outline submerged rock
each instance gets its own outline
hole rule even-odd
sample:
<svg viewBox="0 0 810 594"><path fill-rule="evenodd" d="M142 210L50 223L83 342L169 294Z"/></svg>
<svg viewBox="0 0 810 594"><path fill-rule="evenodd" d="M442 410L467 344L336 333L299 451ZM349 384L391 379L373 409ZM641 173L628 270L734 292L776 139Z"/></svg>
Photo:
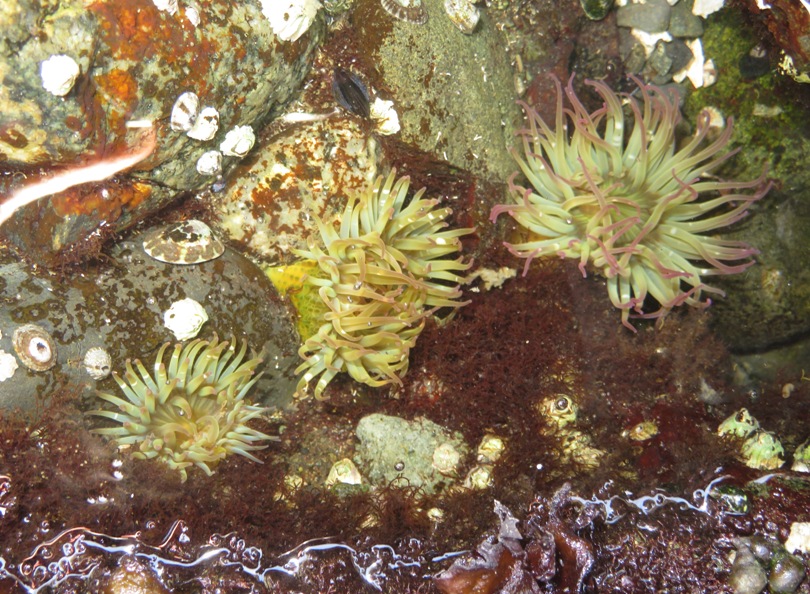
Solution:
<svg viewBox="0 0 810 594"><path fill-rule="evenodd" d="M102 376L97 382L87 371L84 358L92 348L102 348L109 354L111 371L123 372L125 360L139 358L149 365L162 343L175 341L174 334L163 324L163 312L180 299L193 299L204 305L209 317L202 330L207 337L215 331L224 341L234 336L247 342L264 360L261 370L265 372L254 390L255 399L265 404L285 405L294 393L294 369L298 362L298 337L284 307L271 284L261 270L239 254L227 249L219 259L195 265L171 265L154 260L143 251L141 236L124 241L111 250L110 259L72 276L45 275L32 269L6 253L0 255L0 292L5 296L0 308L0 349L14 354L11 342L15 329L32 323L42 328L52 337L57 357L52 367L41 371L32 371L20 365L10 377L0 382L0 409L33 409L38 397L46 397L66 383L85 395L91 395L95 387L118 391L111 377Z"/></svg>
<svg viewBox="0 0 810 594"><path fill-rule="evenodd" d="M255 258L270 263L287 262L294 256L291 250L306 248L306 238L318 228L312 219L313 214L327 220L341 209L350 195L364 190L371 185L378 174L380 155L379 143L352 118L344 115L336 115L325 119L295 126L271 138L256 149L255 155L237 168L224 191L210 197L214 219L213 223L217 231Z"/></svg>
<svg viewBox="0 0 810 594"><path fill-rule="evenodd" d="M438 15L417 26L394 18L384 10L379 0L357 0L352 17L360 55L366 55L376 65L378 80L372 81L375 87L387 89L395 103L401 124L399 139L455 166L492 179L506 180L514 169L514 162L505 147L512 142L512 133L520 118L514 103L514 82L505 42L489 17L483 13L472 34L465 34L444 13L444 0L424 0L428 13Z"/></svg>
<svg viewBox="0 0 810 594"><path fill-rule="evenodd" d="M360 443L357 449L356 460L362 471L372 484L383 486L402 480L402 486L420 488L429 494L440 490L457 479L469 449L459 434L452 434L444 428L424 418L410 421L397 417L380 414L371 414L361 419L357 426L356 433Z"/></svg>

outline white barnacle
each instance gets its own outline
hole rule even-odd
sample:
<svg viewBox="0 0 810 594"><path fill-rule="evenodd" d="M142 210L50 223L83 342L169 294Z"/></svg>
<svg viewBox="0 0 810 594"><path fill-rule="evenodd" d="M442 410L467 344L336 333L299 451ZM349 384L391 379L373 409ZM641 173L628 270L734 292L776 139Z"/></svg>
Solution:
<svg viewBox="0 0 810 594"><path fill-rule="evenodd" d="M268 20L273 33L280 39L284 41L295 41L307 31L313 22L318 11L321 7L321 3L317 0L261 0L263 14Z"/></svg>
<svg viewBox="0 0 810 594"><path fill-rule="evenodd" d="M222 169L222 154L216 150L206 152L199 157L196 164L196 170L203 175L218 175Z"/></svg>
<svg viewBox="0 0 810 594"><path fill-rule="evenodd" d="M11 354L3 350L0 350L0 383L12 377L18 368L18 364L16 358Z"/></svg>
<svg viewBox="0 0 810 594"><path fill-rule="evenodd" d="M188 340L196 337L203 325L208 320L208 316L205 310L201 304L193 299L186 298L175 302L164 313L164 324L175 336L180 341Z"/></svg>
<svg viewBox="0 0 810 594"><path fill-rule="evenodd" d="M370 108L370 117L375 121L377 130L380 134L387 135L391 135L400 131L400 125L398 115L394 107L393 101L386 100L376 97Z"/></svg>
<svg viewBox="0 0 810 594"><path fill-rule="evenodd" d="M242 157L246 155L251 149L255 142L255 135L251 126L247 125L243 126L237 126L228 132L219 147L223 154L231 156Z"/></svg>
<svg viewBox="0 0 810 594"><path fill-rule="evenodd" d="M169 15L173 15L177 12L178 8L178 0L153 0L153 4L158 8L158 10L167 12Z"/></svg>
<svg viewBox="0 0 810 594"><path fill-rule="evenodd" d="M40 64L40 74L42 81L43 88L55 96L63 96L68 94L72 88L80 73L80 68L76 61L70 56L60 54L51 56Z"/></svg>
<svg viewBox="0 0 810 594"><path fill-rule="evenodd" d="M192 6L186 6L184 10L185 10L185 15L188 21L195 27L199 25L201 21L199 11L196 7Z"/></svg>
<svg viewBox="0 0 810 594"><path fill-rule="evenodd" d="M357 485L362 484L362 476L354 463L348 457L338 461L332 466L325 482L325 486L332 486L338 484Z"/></svg>
<svg viewBox="0 0 810 594"><path fill-rule="evenodd" d="M219 113L214 107L204 107L196 118L193 125L186 133L186 135L196 140L205 141L211 140L217 133L219 125Z"/></svg>
<svg viewBox="0 0 810 594"><path fill-rule="evenodd" d="M477 462L484 464L492 464L498 461L502 455L505 449L505 445L504 441L501 437L487 433L483 438L477 449Z"/></svg>
<svg viewBox="0 0 810 594"><path fill-rule="evenodd" d="M784 452L783 446L773 433L761 430L756 432L743 443L741 450L744 463L749 467L755 469L774 470L780 468L784 462L783 458Z"/></svg>
<svg viewBox="0 0 810 594"><path fill-rule="evenodd" d="M440 473L446 475L454 475L457 471L462 459L461 453L449 442L445 442L435 448L432 457L432 466Z"/></svg>
<svg viewBox="0 0 810 594"><path fill-rule="evenodd" d="M112 360L110 355L103 347L91 347L86 353L83 360L83 364L87 373L95 380L100 380L104 379L110 375L112 366Z"/></svg>

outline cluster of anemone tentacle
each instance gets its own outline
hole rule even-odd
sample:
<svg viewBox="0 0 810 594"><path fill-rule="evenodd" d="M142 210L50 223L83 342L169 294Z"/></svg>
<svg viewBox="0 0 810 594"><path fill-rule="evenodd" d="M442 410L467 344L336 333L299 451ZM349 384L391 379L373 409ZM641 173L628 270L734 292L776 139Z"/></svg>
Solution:
<svg viewBox="0 0 810 594"><path fill-rule="evenodd" d="M441 308L462 306L459 274L471 265L451 256L460 250L460 238L472 229L449 229L446 220L452 209L438 206L438 200L423 198L424 188L408 198L409 178L398 178L393 170L386 178L380 176L371 187L350 197L337 226L316 218L320 235L310 237L307 249L295 252L313 265L304 282L316 291L322 312L317 330L305 339L299 351L304 361L296 371L303 374L298 386L299 395L303 395L309 383L318 378L314 393L319 398L334 375L346 371L357 381L373 386L400 383L409 366L409 353L427 320Z"/></svg>
<svg viewBox="0 0 810 594"><path fill-rule="evenodd" d="M505 244L512 253L527 260L525 271L533 258L547 256L578 259L583 276L589 263L606 277L609 299L622 313L622 323L633 330L629 317L662 318L676 305L706 306L711 302L702 293L723 294L719 289L704 284L705 276L739 273L753 263L750 256L757 252L747 244L706 234L730 225L745 216L751 204L768 192L762 178L746 182L720 180L713 174L735 151L726 150L733 131L731 118L720 135L710 142L710 115L705 111L699 116L695 134L678 150L675 129L681 118L676 98L653 85L646 85L634 78L642 98L640 103L630 95L618 95L601 81L586 81L602 97L603 106L590 114L574 92L571 78L564 92L558 80L555 123L550 126L527 104L523 104L529 127L519 133L523 140L523 155L512 151L531 187L524 187L515 182L517 172L509 181L512 203L493 207L491 219L506 212L531 233L526 241ZM661 306L650 313L643 308L649 296ZM623 110L623 100L630 106L632 127Z"/></svg>
<svg viewBox="0 0 810 594"><path fill-rule="evenodd" d="M113 376L125 397L98 391L97 396L113 405L118 410L94 410L88 413L115 421L119 426L93 429L95 433L113 438L121 449L131 449L134 458L157 459L180 472L182 480L186 480L188 467L197 466L210 476L214 466L230 454L238 454L260 463L251 452L265 448L261 441L276 439L250 427L246 424L266 412L264 407L252 405L244 397L261 375L254 375L261 358L245 359L246 343L237 352L236 345L218 341L216 335L209 341L197 339L185 345L175 344L167 367L163 359L170 343L163 344L156 357L152 376L140 360L127 361L123 378L114 372Z"/></svg>

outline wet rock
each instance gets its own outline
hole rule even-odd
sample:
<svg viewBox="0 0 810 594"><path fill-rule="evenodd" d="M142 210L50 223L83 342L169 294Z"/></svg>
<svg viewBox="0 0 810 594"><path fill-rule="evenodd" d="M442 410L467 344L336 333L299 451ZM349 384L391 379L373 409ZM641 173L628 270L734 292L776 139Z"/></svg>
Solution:
<svg viewBox="0 0 810 594"><path fill-rule="evenodd" d="M442 427L426 419L411 421L396 417L373 413L361 419L357 426L356 433L360 443L357 449L356 461L371 483L383 486L398 480L402 481L402 485L422 489L428 494L434 493L454 481L469 450L459 434L452 434Z"/></svg>
<svg viewBox="0 0 810 594"><path fill-rule="evenodd" d="M665 32L668 28L670 20L671 8L667 0L649 0L644 3L629 3L624 6L620 6L617 10L617 22L618 26L638 29L650 33Z"/></svg>
<svg viewBox="0 0 810 594"><path fill-rule="evenodd" d="M682 40L675 40L671 42L659 41L656 45L646 64L645 70L654 84L664 85L670 82L673 74L685 68L694 56L688 46Z"/></svg>
<svg viewBox="0 0 810 594"><path fill-rule="evenodd" d="M752 34L737 11L721 11L706 22L706 29L702 38L705 54L713 58L718 72L723 73L716 84L690 93L685 105L686 120L694 119L707 105L716 108L726 117L734 117L734 141L740 152L717 173L726 179L755 179L765 173L775 186L752 210L750 216L736 224L724 237L749 243L758 249L757 263L742 274L716 278L716 285L727 293L725 297L717 297L709 310L715 328L732 350L738 353L763 352L803 340L810 330L810 277L806 268L810 259L810 203L807 198L810 187L810 170L805 166L810 144L804 134L796 133L807 117L796 94L790 101L780 96L772 76L747 80L739 71L739 60L761 41Z"/></svg>
<svg viewBox="0 0 810 594"><path fill-rule="evenodd" d="M632 34L629 29L621 28L619 31L619 51L625 68L628 73L641 73L647 61L647 54L645 48Z"/></svg>
<svg viewBox="0 0 810 594"><path fill-rule="evenodd" d="M703 23L701 19L692 13L693 0L680 0L672 7L668 31L673 37L682 38L695 38L700 37L703 33Z"/></svg>
<svg viewBox="0 0 810 594"><path fill-rule="evenodd" d="M137 176L44 199L21 210L2 229L4 237L39 263L55 264L57 254L86 239L101 226L103 231L118 230L162 207L180 191L198 189L216 180L198 170L196 163L203 154L218 149L229 132L249 126L256 131L296 92L308 69L323 32L323 21L320 17L298 41L284 41L274 34L258 3L236 3L220 0L205 3L196 25L186 6L173 14L160 10L149 0L136 0L128 3L69 0L54 7L37 3L4 3L0 11L0 21L11 25L4 28L5 41L0 43L0 67L6 91L0 98L0 155L6 175L0 192L8 193L50 174L55 168L90 163L135 151L137 141L126 125L133 120L151 120L157 128L157 147L151 157L137 166ZM179 95L190 91L199 96L199 107L216 113L217 124L210 138L170 125L170 114ZM67 82L44 80L41 66L52 56L67 56L78 64L78 78L67 88ZM223 172L231 170L241 156L223 156Z"/></svg>
<svg viewBox="0 0 810 594"><path fill-rule="evenodd" d="M799 189L796 194L789 196L772 191L764 200L765 206L741 226L735 235L746 239L759 250L758 264L735 278L723 279L718 285L726 291L727 296L717 300L712 309L714 324L731 349L739 353L750 353L780 347L805 335L810 329L810 278L807 273L807 264L810 260L810 207ZM734 320L745 320L743 325Z"/></svg>
<svg viewBox="0 0 810 594"><path fill-rule="evenodd" d="M735 594L758 594L764 590L768 582L767 574L745 543L738 543L734 560L729 578L729 584L732 588Z"/></svg>
<svg viewBox="0 0 810 594"><path fill-rule="evenodd" d="M772 594L791 594L796 591L804 579L806 570L804 564L800 558L790 554L783 550L780 550L775 553L768 582Z"/></svg>
<svg viewBox="0 0 810 594"><path fill-rule="evenodd" d="M234 335L257 352L263 351L263 376L252 391L253 397L267 404L283 406L289 403L295 385L293 372L299 361L297 355L298 337L280 299L262 271L245 258L229 249L218 259L195 265L172 265L156 261L143 252L141 236L121 243L111 250L109 259L71 275L56 276L32 269L5 252L0 259L0 293L3 297L0 307L0 349L13 354L11 342L15 328L33 323L45 329L54 339L57 355L56 365L46 371L35 372L20 365L9 379L0 382L0 408L33 408L38 398L46 398L56 389L65 385L72 386L84 397L92 397L95 388L115 393L119 390L111 377L97 381L88 373L83 361L88 349L102 347L110 354L112 370L122 373L126 359L140 358L149 368L159 347L166 342L176 342L174 335L164 324L163 314L174 301L190 297L203 305L209 318L200 331L200 338L209 338L215 331L223 341Z"/></svg>
<svg viewBox="0 0 810 594"><path fill-rule="evenodd" d="M376 66L378 80L371 81L374 86L389 91L400 117L401 140L453 165L485 177L505 180L516 168L505 147L514 143L512 133L521 120L514 102L514 82L504 41L491 20L484 13L473 35L463 34L444 13L443 0L424 0L430 17L424 25L415 25L398 20L386 13L378 0L358 0L352 15L360 55L366 55Z"/></svg>
<svg viewBox="0 0 810 594"><path fill-rule="evenodd" d="M349 195L370 186L378 174L379 144L374 136L364 129L355 118L344 115L335 115L324 120L295 126L261 144L252 156L237 168L223 192L210 196L215 228L241 248L260 260L270 263L277 263L293 259L292 248L306 248L306 239L316 228L312 214L326 220L343 208Z"/></svg>

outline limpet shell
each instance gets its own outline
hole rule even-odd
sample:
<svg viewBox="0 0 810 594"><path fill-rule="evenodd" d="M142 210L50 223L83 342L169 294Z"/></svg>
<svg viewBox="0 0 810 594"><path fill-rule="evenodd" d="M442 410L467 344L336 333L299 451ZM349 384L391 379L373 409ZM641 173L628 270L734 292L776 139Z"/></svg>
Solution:
<svg viewBox="0 0 810 594"><path fill-rule="evenodd" d="M478 24L480 17L479 9L469 0L445 0L444 5L445 11L452 22L465 34L472 34Z"/></svg>
<svg viewBox="0 0 810 594"><path fill-rule="evenodd" d="M51 335L43 327L33 324L25 324L15 329L12 340L14 349L18 357L24 366L34 371L47 371L55 365L57 357L56 346Z"/></svg>
<svg viewBox="0 0 810 594"><path fill-rule="evenodd" d="M409 23L421 25L426 23L428 18L427 12L421 0L380 0L384 10L396 18Z"/></svg>
<svg viewBox="0 0 810 594"><path fill-rule="evenodd" d="M143 241L143 249L148 255L157 260L168 263L185 265L203 263L217 258L224 253L224 245L213 234L210 228L200 220L192 220L176 223L148 233Z"/></svg>
<svg viewBox="0 0 810 594"><path fill-rule="evenodd" d="M170 118L170 125L173 130L186 132L190 130L194 124L199 114L199 97L193 92L189 91L181 94L176 100L173 106Z"/></svg>

